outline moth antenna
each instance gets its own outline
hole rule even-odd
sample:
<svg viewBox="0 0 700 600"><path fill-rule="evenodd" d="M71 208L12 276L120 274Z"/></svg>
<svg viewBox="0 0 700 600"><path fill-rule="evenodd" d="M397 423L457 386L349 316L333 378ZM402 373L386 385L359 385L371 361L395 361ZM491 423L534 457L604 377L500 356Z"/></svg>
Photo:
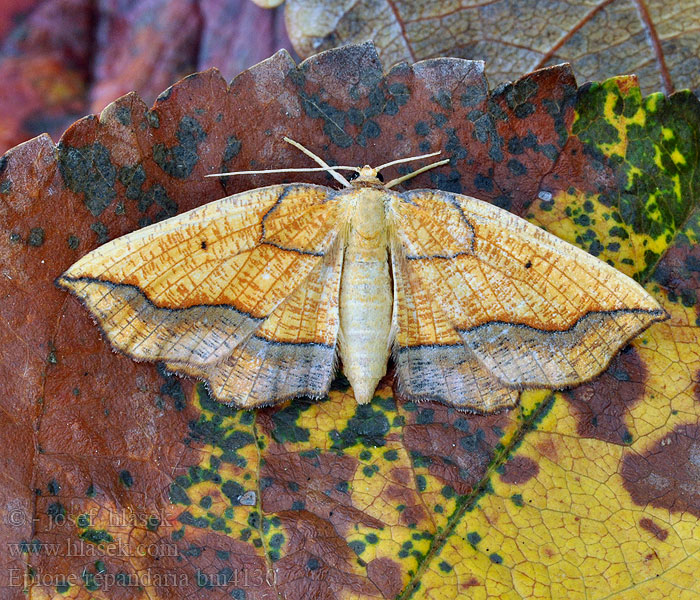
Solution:
<svg viewBox="0 0 700 600"><path fill-rule="evenodd" d="M338 181L347 187L352 187L348 180L338 173L322 159L299 143L285 136L283 140L292 145L314 160L326 170Z"/></svg>
<svg viewBox="0 0 700 600"><path fill-rule="evenodd" d="M393 180L384 185L385 188L390 188L401 183L422 173L426 171L449 163L451 159L445 159L440 161L430 164L419 169L415 171Z"/></svg>
<svg viewBox="0 0 700 600"><path fill-rule="evenodd" d="M217 173L205 175L204 177L220 177L236 175L247 175L256 174L275 173L298 172L311 172L328 171L328 169L320 167L322 168L291 168L273 169L257 170L241 171ZM359 171L358 167L342 166L334 166L333 169L338 169Z"/></svg>
<svg viewBox="0 0 700 600"><path fill-rule="evenodd" d="M399 159L386 163L375 168L376 171L380 171L385 168L398 164L402 163L421 159L436 156L442 153L440 150L435 152L421 155Z"/></svg>

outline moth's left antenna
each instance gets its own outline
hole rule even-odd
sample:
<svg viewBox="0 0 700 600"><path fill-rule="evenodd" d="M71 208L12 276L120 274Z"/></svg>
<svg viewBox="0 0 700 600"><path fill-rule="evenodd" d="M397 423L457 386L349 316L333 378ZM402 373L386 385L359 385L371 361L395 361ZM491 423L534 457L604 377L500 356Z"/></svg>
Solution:
<svg viewBox="0 0 700 600"><path fill-rule="evenodd" d="M338 181L347 187L352 187L349 181L336 171L322 159L299 143L285 136L283 139L287 142L300 150L320 165L326 170Z"/></svg>
<svg viewBox="0 0 700 600"><path fill-rule="evenodd" d="M271 173L302 172L324 171L329 173L338 181L346 187L352 187L348 180L338 173L337 169L351 170L359 172L359 167L341 166L332 167L316 155L297 142L286 137L283 139L300 150L305 154L310 157L322 167L320 168L286 168L230 172L209 174L204 177L221 177L235 175L245 175Z"/></svg>

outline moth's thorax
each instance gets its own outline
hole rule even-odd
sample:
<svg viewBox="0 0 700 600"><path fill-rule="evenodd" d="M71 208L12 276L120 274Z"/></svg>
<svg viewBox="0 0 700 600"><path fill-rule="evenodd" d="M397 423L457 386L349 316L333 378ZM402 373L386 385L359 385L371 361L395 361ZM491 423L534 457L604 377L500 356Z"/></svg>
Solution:
<svg viewBox="0 0 700 600"><path fill-rule="evenodd" d="M364 249L369 250L375 248L385 248L387 243L385 205L386 191L372 188L362 188L349 192L350 210L349 221L350 229L348 243L348 247L355 247L359 250Z"/></svg>

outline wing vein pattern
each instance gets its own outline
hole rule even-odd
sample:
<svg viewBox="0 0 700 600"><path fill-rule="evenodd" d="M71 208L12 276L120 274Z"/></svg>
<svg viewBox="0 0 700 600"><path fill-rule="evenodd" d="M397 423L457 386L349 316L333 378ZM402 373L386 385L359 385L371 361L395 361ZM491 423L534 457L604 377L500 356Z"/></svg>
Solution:
<svg viewBox="0 0 700 600"><path fill-rule="evenodd" d="M334 371L339 318L338 301L342 257L343 205L335 199L335 191L321 186L297 184L262 188L224 198L107 243L74 264L56 281L82 299L113 346L136 360L161 360L168 369L203 378L216 399L244 407L265 405L298 395L325 396Z"/></svg>
<svg viewBox="0 0 700 600"><path fill-rule="evenodd" d="M666 313L640 285L598 259L502 209L470 197L436 190L417 190L391 196L388 212L392 241L392 264L394 280L394 319L397 386L406 397L418 400L432 399L479 412L489 412L515 404L520 389L540 387L559 389L590 380L602 371L621 347Z"/></svg>

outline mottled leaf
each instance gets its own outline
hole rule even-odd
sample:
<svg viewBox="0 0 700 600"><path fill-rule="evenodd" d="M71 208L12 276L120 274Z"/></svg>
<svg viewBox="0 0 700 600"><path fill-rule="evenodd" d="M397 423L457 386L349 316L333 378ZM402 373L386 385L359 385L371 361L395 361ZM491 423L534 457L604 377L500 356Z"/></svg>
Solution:
<svg viewBox="0 0 700 600"><path fill-rule="evenodd" d="M364 44L320 54L297 66L284 51L226 83L216 70L195 74L164 92L150 109L133 93L71 126L57 147L44 135L13 149L2 159L0 257L0 365L3 460L0 489L2 507L0 586L3 598L224 598L678 597L696 592L700 417L698 164L700 148L700 106L691 92L643 97L633 76L578 87L568 66L547 68L489 92L480 62L438 59L384 71L371 44ZM106 240L234 192L284 181L307 181L334 186L328 175L257 175L220 181L202 176L222 170L307 166L308 160L281 140L288 134L334 163L375 164L417 153L442 150L452 163L405 183L407 189L434 187L473 195L507 208L598 256L641 281L672 315L633 341L599 379L568 392L525 392L517 409L490 416L476 416L431 403L417 405L392 396L390 376L369 405L358 406L342 376L324 402L301 399L260 411L238 411L212 401L202 386L112 352L76 299L55 288L52 280L79 257Z"/></svg>

